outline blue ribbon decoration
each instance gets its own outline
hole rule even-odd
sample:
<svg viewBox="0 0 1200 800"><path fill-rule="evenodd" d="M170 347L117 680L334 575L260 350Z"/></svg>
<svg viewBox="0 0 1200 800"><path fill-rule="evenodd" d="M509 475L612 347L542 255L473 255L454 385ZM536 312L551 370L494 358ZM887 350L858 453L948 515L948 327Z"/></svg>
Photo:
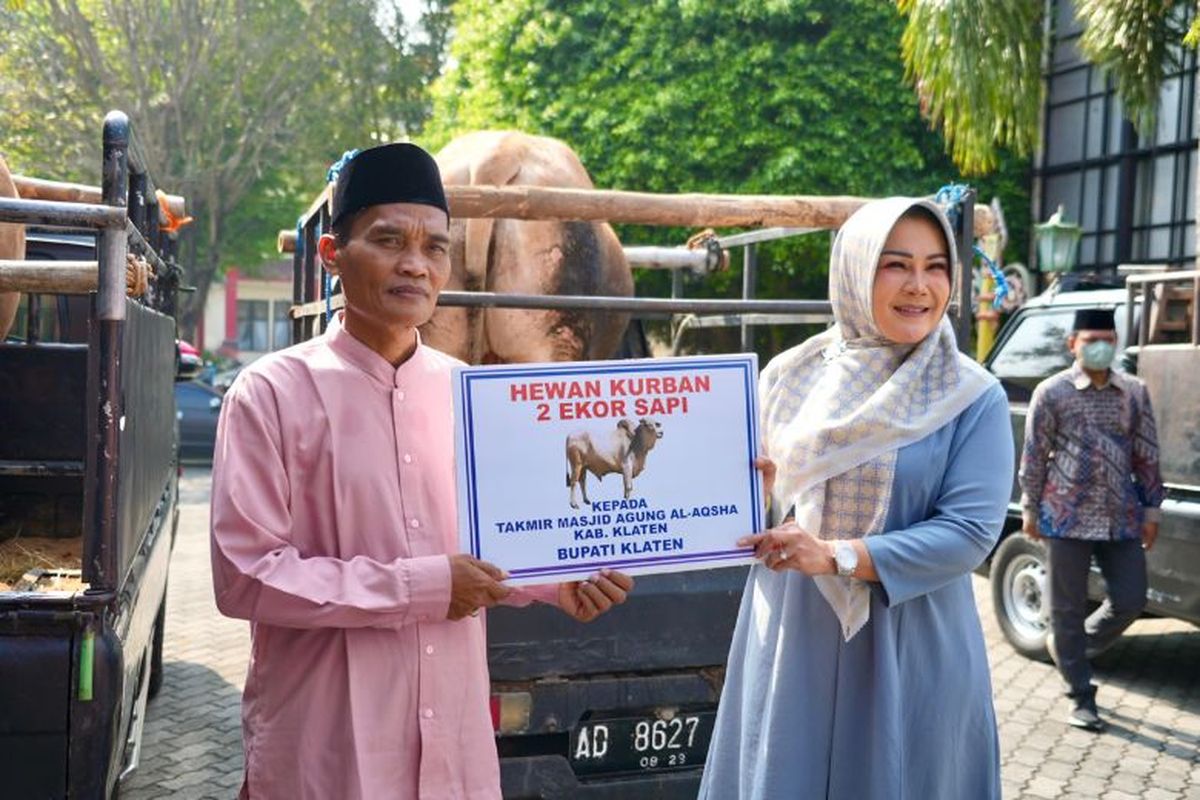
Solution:
<svg viewBox="0 0 1200 800"><path fill-rule="evenodd" d="M328 183L335 182L346 164L360 152L356 147L343 152L341 157L332 163L328 169L326 177Z"/></svg>
<svg viewBox="0 0 1200 800"><path fill-rule="evenodd" d="M934 202L942 207L951 223L952 227L957 228L959 223L961 207L968 189L965 184L952 184L945 185L938 190L934 197ZM996 287L992 303L993 309L999 309L1009 293L1009 288L1006 278L995 262L978 245L972 244L973 253L978 256L994 281Z"/></svg>

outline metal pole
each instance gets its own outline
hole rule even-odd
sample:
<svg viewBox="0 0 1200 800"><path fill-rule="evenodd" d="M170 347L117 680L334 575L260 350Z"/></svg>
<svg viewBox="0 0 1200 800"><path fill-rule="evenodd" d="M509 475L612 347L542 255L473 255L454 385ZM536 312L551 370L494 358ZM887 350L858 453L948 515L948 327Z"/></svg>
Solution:
<svg viewBox="0 0 1200 800"><path fill-rule="evenodd" d="M120 224L106 227L101 231L98 252L99 261L94 330L96 346L89 358L95 366L95 392L91 394L95 434L90 441L95 477L91 507L92 539L85 541L85 564L92 564L97 573L92 578L93 588L115 588L119 580L118 477L120 446L120 430L123 413L121 375L121 361L125 314L126 229L124 219ZM122 208L122 217L128 201L129 185L128 152L130 137L129 120L122 112L112 111L105 119L103 132L102 199L106 205Z"/></svg>
<svg viewBox="0 0 1200 800"><path fill-rule="evenodd" d="M292 253L292 289L293 307L303 304L302 287L302 261L305 248L301 243L301 246L295 247ZM291 343L295 344L303 341L303 327L306 321L299 317L293 317L291 325Z"/></svg>
<svg viewBox="0 0 1200 800"><path fill-rule="evenodd" d="M147 198L148 188L148 178L145 172L131 171L129 179L129 195L127 205L127 212L132 225L148 240L150 236L147 220L148 202Z"/></svg>
<svg viewBox="0 0 1200 800"><path fill-rule="evenodd" d="M706 249L691 250L680 247L632 246L622 248L626 259L631 267L646 269L667 269L676 270L686 268L698 273L706 273L714 271L719 265L719 258Z"/></svg>
<svg viewBox="0 0 1200 800"><path fill-rule="evenodd" d="M955 230L956 246L961 267L961 276L957 315L954 321L954 326L959 350L969 354L972 312L971 308L972 274L974 235L974 208L976 193L974 189L968 189L963 195L958 222Z"/></svg>
<svg viewBox="0 0 1200 800"><path fill-rule="evenodd" d="M124 207L114 208L104 205L87 204L6 198L0 198L0 222L8 222L32 225L47 225L61 227L99 228L119 224L123 225L127 217Z"/></svg>
<svg viewBox="0 0 1200 800"><path fill-rule="evenodd" d="M743 283L742 300L754 299L756 292L756 279L757 267L756 244L752 243L744 246L743 273ZM740 326L741 348L742 352L751 352L753 348L753 335L754 331L752 325L743 319Z"/></svg>
<svg viewBox="0 0 1200 800"><path fill-rule="evenodd" d="M442 291L438 297L437 305L453 307L555 310L572 310L600 312L624 312L651 315L665 315L677 313L718 314L756 313L763 314L814 314L831 315L831 303L827 300L797 300L677 299L604 296L554 295L531 295L462 291ZM324 301L311 301L291 309L294 318L311 318L324 312ZM332 305L336 310L344 307L345 295L339 294L332 297Z"/></svg>
<svg viewBox="0 0 1200 800"><path fill-rule="evenodd" d="M38 294L29 294L27 302L26 339L26 344L30 345L37 344L40 339L41 317L41 296Z"/></svg>
<svg viewBox="0 0 1200 800"><path fill-rule="evenodd" d="M1193 277L1191 307L1192 317L1191 344L1194 346L1200 346L1200 274Z"/></svg>
<svg viewBox="0 0 1200 800"><path fill-rule="evenodd" d="M326 295L326 288L332 289L332 282L326 283L323 265L316 265L316 253L314 253L314 265L321 275L317 278L318 288L318 295L321 300L328 302ZM316 237L330 229L330 213L328 204L323 204L318 215L319 225L315 233ZM323 313L317 317L317 333L324 333L328 323L327 313Z"/></svg>
<svg viewBox="0 0 1200 800"><path fill-rule="evenodd" d="M303 257L302 290L303 302L308 303L316 299L315 282L316 249L317 237L316 228L319 217L319 212L305 221L303 232L304 236ZM311 319L302 334L301 340L306 340L316 334L319 330L318 323L315 319Z"/></svg>

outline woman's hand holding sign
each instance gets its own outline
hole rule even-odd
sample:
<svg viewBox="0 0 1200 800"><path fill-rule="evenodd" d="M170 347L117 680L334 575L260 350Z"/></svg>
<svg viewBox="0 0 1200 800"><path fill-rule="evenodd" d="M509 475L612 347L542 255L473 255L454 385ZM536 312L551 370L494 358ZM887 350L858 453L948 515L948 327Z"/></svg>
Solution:
<svg viewBox="0 0 1200 800"><path fill-rule="evenodd" d="M837 573L832 551L832 542L822 540L803 530L792 520L787 520L779 526L764 532L743 537L736 542L740 547L755 547L755 557L761 560L766 567L774 571L793 569L808 575L825 575Z"/></svg>
<svg viewBox="0 0 1200 800"><path fill-rule="evenodd" d="M821 539L803 529L790 517L778 526L765 531L740 538L737 542L738 547L754 547L756 556L767 568L777 572L788 568L811 576L837 574L835 554L835 541ZM854 576L866 580L878 580L863 540L852 540L849 544L857 552L857 563ZM753 462L762 475L764 495L769 498L773 489L777 471L775 463L767 457L759 457Z"/></svg>

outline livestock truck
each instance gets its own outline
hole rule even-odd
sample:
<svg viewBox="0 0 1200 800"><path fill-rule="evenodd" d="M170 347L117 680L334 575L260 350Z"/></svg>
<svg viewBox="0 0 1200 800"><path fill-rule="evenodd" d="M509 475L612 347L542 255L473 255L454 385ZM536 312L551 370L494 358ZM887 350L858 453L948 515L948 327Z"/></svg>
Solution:
<svg viewBox="0 0 1200 800"><path fill-rule="evenodd" d="M0 794L14 798L108 798L116 795L121 777L136 766L147 702L161 686L168 567L177 521L178 466L173 387L177 363L175 305L179 276L174 237L163 230L154 186L125 114L114 111L103 122L101 188L57 185L85 195L85 202L0 198L0 222L47 226L29 234L25 261L0 261L0 291L22 291L24 307L13 334L0 346Z"/></svg>

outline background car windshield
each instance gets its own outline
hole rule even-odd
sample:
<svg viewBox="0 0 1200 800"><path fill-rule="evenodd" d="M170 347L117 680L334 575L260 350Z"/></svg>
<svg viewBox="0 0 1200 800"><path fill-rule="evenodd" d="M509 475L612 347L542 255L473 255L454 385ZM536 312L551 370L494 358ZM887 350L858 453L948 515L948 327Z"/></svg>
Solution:
<svg viewBox="0 0 1200 800"><path fill-rule="evenodd" d="M1035 386L1043 379L1071 365L1073 358L1066 346L1066 340L1070 332L1076 308L1072 307L1030 310L1023 314L1016 328L1004 340L990 365L991 370L1004 384L1012 399L1027 399ZM1118 322L1118 354L1124 352L1124 306L1118 306L1115 311ZM1114 369L1123 370L1122 358L1119 354L1114 363ZM1023 397L1014 396L1014 390Z"/></svg>

